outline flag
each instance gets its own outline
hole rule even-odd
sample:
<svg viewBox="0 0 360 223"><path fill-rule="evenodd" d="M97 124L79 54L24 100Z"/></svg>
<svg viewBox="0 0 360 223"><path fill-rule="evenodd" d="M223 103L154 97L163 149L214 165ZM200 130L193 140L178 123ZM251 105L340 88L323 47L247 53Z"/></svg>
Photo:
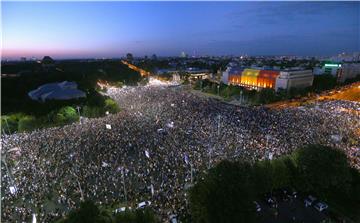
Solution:
<svg viewBox="0 0 360 223"><path fill-rule="evenodd" d="M148 158L150 158L149 152L146 150L145 151L145 156Z"/></svg>
<svg viewBox="0 0 360 223"><path fill-rule="evenodd" d="M269 160L272 160L273 158L273 154L274 153L270 152L268 158L269 156Z"/></svg>
<svg viewBox="0 0 360 223"><path fill-rule="evenodd" d="M15 186L10 186L9 190L10 188L10 193L13 194L15 194L17 190Z"/></svg>
<svg viewBox="0 0 360 223"><path fill-rule="evenodd" d="M189 164L189 158L187 154L184 155L184 160L186 164Z"/></svg>
<svg viewBox="0 0 360 223"><path fill-rule="evenodd" d="M32 214L32 223L37 223L36 215L34 214Z"/></svg>
<svg viewBox="0 0 360 223"><path fill-rule="evenodd" d="M106 129L111 129L111 125L110 124L106 124Z"/></svg>
<svg viewBox="0 0 360 223"><path fill-rule="evenodd" d="M174 127L174 122L171 122L167 124L167 127L172 128Z"/></svg>

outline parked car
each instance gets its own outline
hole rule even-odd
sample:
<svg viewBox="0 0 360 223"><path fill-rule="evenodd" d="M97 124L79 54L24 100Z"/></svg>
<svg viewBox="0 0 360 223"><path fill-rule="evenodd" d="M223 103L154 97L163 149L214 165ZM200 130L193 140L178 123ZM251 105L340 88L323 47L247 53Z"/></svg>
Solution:
<svg viewBox="0 0 360 223"><path fill-rule="evenodd" d="M311 206L316 200L316 198L314 196L310 195L304 200L304 202L306 207Z"/></svg>
<svg viewBox="0 0 360 223"><path fill-rule="evenodd" d="M328 207L329 206L325 203L323 202L319 202L314 205L315 209L316 209L320 212L322 212L322 211L327 209Z"/></svg>
<svg viewBox="0 0 360 223"><path fill-rule="evenodd" d="M113 211L116 213L118 213L126 211L127 208L125 207L121 207L116 209ZM131 210L131 207L128 207L129 210Z"/></svg>
<svg viewBox="0 0 360 223"><path fill-rule="evenodd" d="M151 201L144 201L142 203L141 201L138 205L138 208L145 208L146 206L150 206L151 205Z"/></svg>
<svg viewBox="0 0 360 223"><path fill-rule="evenodd" d="M277 202L275 198L276 197L274 197L270 195L266 195L265 198L266 203L272 207L277 207Z"/></svg>
<svg viewBox="0 0 360 223"><path fill-rule="evenodd" d="M261 211L261 207L258 202L254 201L253 203L255 204L256 211L259 212Z"/></svg>
<svg viewBox="0 0 360 223"><path fill-rule="evenodd" d="M283 189L283 194L286 195L287 198L291 198L296 199L297 197L297 192L293 189L285 188L287 189Z"/></svg>

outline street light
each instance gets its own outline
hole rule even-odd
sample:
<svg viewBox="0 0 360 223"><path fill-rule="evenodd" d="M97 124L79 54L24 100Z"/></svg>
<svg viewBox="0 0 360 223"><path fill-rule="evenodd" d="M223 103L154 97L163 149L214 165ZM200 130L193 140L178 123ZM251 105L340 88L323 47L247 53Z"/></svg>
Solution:
<svg viewBox="0 0 360 223"><path fill-rule="evenodd" d="M81 117L80 110L80 106L76 106L77 112L78 110L79 120L80 125L81 123Z"/></svg>
<svg viewBox="0 0 360 223"><path fill-rule="evenodd" d="M219 93L220 85L217 85L217 91L219 97Z"/></svg>

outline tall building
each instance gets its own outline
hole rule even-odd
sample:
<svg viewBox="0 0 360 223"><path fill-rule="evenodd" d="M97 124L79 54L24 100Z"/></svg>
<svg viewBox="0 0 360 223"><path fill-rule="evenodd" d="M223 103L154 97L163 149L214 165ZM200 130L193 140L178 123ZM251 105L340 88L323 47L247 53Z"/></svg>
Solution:
<svg viewBox="0 0 360 223"><path fill-rule="evenodd" d="M182 53L181 51L180 57L183 58L187 58L187 54L183 51Z"/></svg>

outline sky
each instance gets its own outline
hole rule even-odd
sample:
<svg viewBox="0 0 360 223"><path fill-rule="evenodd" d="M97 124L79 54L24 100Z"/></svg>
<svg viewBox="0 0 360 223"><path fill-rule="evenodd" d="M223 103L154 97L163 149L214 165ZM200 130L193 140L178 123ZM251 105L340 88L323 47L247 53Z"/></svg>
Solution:
<svg viewBox="0 0 360 223"><path fill-rule="evenodd" d="M190 55L200 56L205 55L300 55L325 56L334 55L343 52L351 52L360 51L360 2L2 2L2 57L15 59L23 56L28 57L34 56L39 57L46 55L57 58L121 57L130 51L135 56L140 56L156 54L160 56L178 56L183 51Z"/></svg>

